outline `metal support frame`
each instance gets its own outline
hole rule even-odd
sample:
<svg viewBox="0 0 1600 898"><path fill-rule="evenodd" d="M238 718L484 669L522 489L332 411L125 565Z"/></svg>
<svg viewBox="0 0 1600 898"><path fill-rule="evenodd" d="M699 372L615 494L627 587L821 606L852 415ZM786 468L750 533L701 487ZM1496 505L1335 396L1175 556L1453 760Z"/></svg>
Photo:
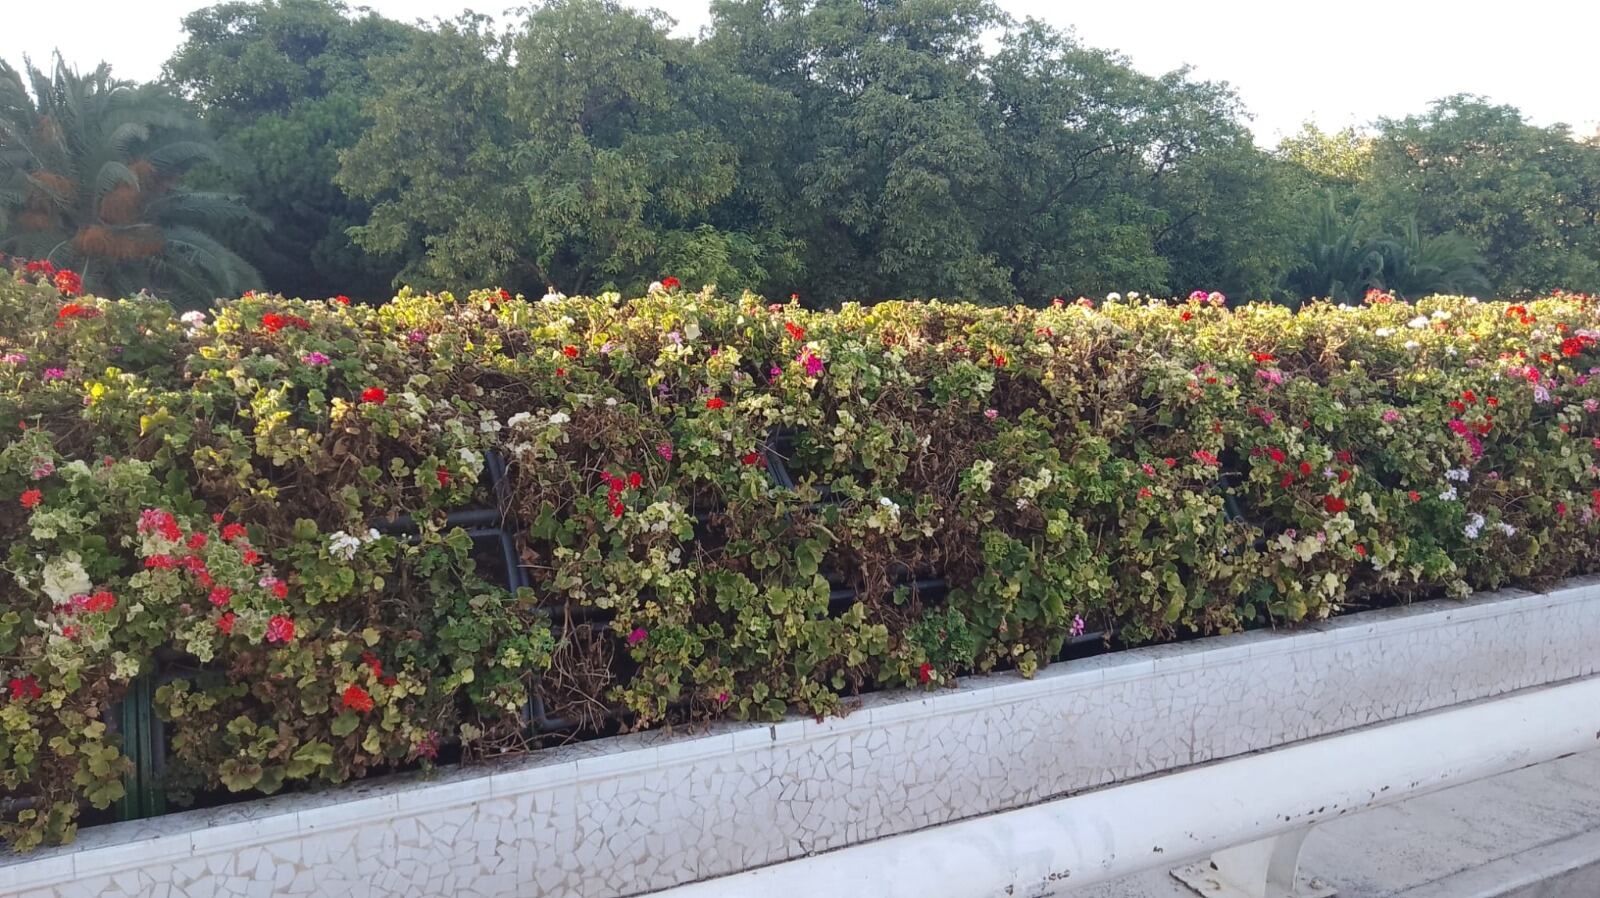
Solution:
<svg viewBox="0 0 1600 898"><path fill-rule="evenodd" d="M1313 827L1305 827L1282 834L1215 852L1209 860L1172 870L1171 875L1198 894L1207 898L1331 898L1337 891L1318 879L1302 879L1297 875L1302 846Z"/></svg>

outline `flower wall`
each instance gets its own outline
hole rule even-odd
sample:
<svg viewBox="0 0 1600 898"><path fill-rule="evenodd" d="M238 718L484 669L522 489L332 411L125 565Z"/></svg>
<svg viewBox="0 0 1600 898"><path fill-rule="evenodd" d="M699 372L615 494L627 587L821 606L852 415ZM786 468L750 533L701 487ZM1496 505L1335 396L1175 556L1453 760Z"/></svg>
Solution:
<svg viewBox="0 0 1600 898"><path fill-rule="evenodd" d="M1440 297L1411 306L1374 293L1362 307L1223 307L1218 298L1061 304L1041 310L895 302L823 312L660 287L641 299L404 294L380 307L252 295L179 318L160 301L75 298L72 279L28 271L0 281L0 592L0 785L8 797L0 834L16 848L70 837L80 810L116 801L128 765L108 713L136 675L160 675L155 708L168 729L168 789L175 798L337 781L458 751L466 757L535 745L538 710L585 734L721 716L768 718L793 710L826 715L857 690L947 683L958 673L1005 666L1031 673L1087 628L1128 644L1321 618L1343 610L1516 583L1535 585L1599 567L1600 316L1590 298L1565 294L1516 305ZM513 572L445 516L464 507L496 507L516 536ZM489 453L506 465L497 490L484 474Z"/></svg>

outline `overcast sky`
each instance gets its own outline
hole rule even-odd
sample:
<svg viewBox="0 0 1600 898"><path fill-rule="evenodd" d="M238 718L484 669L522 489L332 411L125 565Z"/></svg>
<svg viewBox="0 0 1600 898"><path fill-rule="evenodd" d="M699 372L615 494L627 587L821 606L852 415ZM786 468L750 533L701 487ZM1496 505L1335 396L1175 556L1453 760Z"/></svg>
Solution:
<svg viewBox="0 0 1600 898"><path fill-rule="evenodd" d="M1564 121L1584 135L1596 132L1600 109L1592 56L1600 24L1600 4L1591 0L1526 0L1513 4L1480 0L1345 0L1341 3L1301 3L1287 0L1103 0L1087 4L1045 0L999 0L1008 13L1075 27L1084 43L1124 51L1140 69L1155 74L1188 64L1199 77L1232 83L1253 115L1259 142L1269 146L1310 119L1329 129L1420 111L1434 98L1457 92L1477 93L1518 107L1541 125ZM181 38L180 16L209 3L191 0L0 0L6 26L0 33L0 57L16 64L25 53L42 61L59 45L69 61L84 68L107 59L120 77L150 79ZM402 21L453 15L465 6L493 14L514 4L501 0L368 0L364 5ZM677 20L682 33L693 33L707 23L707 0L657 0L632 5L657 7Z"/></svg>

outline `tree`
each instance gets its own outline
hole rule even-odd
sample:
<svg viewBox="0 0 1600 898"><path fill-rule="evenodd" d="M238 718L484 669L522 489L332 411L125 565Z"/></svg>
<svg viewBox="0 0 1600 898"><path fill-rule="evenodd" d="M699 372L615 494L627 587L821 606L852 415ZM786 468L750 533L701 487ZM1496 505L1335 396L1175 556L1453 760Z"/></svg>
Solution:
<svg viewBox="0 0 1600 898"><path fill-rule="evenodd" d="M1291 301L1313 298L1321 298L1343 302L1359 299L1367 289L1381 285L1384 257L1374 243L1374 230L1362 216L1341 214L1333 195L1329 193L1320 204L1308 211L1309 226L1298 264L1287 272L1285 278Z"/></svg>
<svg viewBox="0 0 1600 898"><path fill-rule="evenodd" d="M1595 225L1600 148L1574 140L1566 126L1540 127L1528 123L1517 109L1468 96L1455 96L1438 101L1423 115L1380 121L1373 145L1372 174L1360 190L1367 206L1384 219L1399 221L1414 215L1422 234L1459 233L1482 250L1487 278L1498 293L1509 296L1528 295L1556 288L1587 290L1600 289L1600 232Z"/></svg>
<svg viewBox="0 0 1600 898"><path fill-rule="evenodd" d="M1487 291L1490 285L1482 272L1485 260L1467 237L1451 232L1430 236L1422 234L1415 218L1410 218L1404 223L1398 232L1378 239L1374 247L1383 259L1381 274L1383 287L1403 298L1414 299L1436 294L1468 294Z"/></svg>
<svg viewBox="0 0 1600 898"><path fill-rule="evenodd" d="M352 242L347 230L366 221L371 208L341 191L334 183L339 151L354 144L370 123L361 111L362 99L377 89L369 73L370 61L403 52L418 30L364 10L355 16L339 0L266 0L262 2L226 2L192 12L183 19L187 38L165 65L165 79L197 105L225 148L224 162L210 175L218 186L240 193L252 208L274 224L270 230L251 229L239 234L240 244L273 289L294 295L319 296L344 293L366 298L386 297L399 265L366 254Z"/></svg>
<svg viewBox="0 0 1600 898"><path fill-rule="evenodd" d="M259 285L259 276L248 263L213 236L215 230L250 217L234 197L186 189L183 177L195 167L217 156L179 100L160 90L113 79L105 64L83 77L58 58L49 74L28 64L23 73L0 61L0 250L27 258L40 259L80 272L85 290L108 296L124 296L146 290L191 307Z"/></svg>
<svg viewBox="0 0 1600 898"><path fill-rule="evenodd" d="M375 124L346 154L338 180L352 194L375 203L369 222L354 233L369 251L405 257L402 277L422 283L498 282L519 290L542 292L548 284L567 292L636 289L670 271L689 283L713 279L726 290L760 285L787 248L778 228L739 230L720 226L715 210L734 194L739 156L727 137L698 118L696 106L714 102L722 73L689 41L670 37L661 19L605 0L559 0L535 10L511 34L497 35L480 18L451 23L377 68L382 89L367 106Z"/></svg>

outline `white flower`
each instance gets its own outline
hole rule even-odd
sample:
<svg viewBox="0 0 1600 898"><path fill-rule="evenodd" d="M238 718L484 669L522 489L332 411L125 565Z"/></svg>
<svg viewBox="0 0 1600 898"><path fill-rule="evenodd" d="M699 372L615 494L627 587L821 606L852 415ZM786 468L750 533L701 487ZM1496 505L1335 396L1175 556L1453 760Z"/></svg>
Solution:
<svg viewBox="0 0 1600 898"><path fill-rule="evenodd" d="M75 595L87 593L92 589L92 582L81 563L80 556L75 552L66 552L60 556L52 559L44 565L42 589L56 604L65 604Z"/></svg>
<svg viewBox="0 0 1600 898"><path fill-rule="evenodd" d="M508 429L514 429L523 424L531 420L533 416L527 412L519 412L510 417L505 424Z"/></svg>
<svg viewBox="0 0 1600 898"><path fill-rule="evenodd" d="M659 281L652 281L647 288L647 293L656 293L664 291L664 285Z"/></svg>
<svg viewBox="0 0 1600 898"><path fill-rule="evenodd" d="M1448 320L1452 318L1452 313L1443 309L1432 312L1431 318L1435 320Z"/></svg>
<svg viewBox="0 0 1600 898"><path fill-rule="evenodd" d="M607 397L605 401L605 405L609 407L614 407L618 404L618 400L614 397Z"/></svg>
<svg viewBox="0 0 1600 898"><path fill-rule="evenodd" d="M1377 329L1375 333L1379 338L1384 338L1392 336L1395 332L1394 328L1385 327Z"/></svg>
<svg viewBox="0 0 1600 898"><path fill-rule="evenodd" d="M352 560L363 543L361 539L350 535L341 530L328 535L328 550L330 557L341 558L346 561Z"/></svg>
<svg viewBox="0 0 1600 898"><path fill-rule="evenodd" d="M458 450L458 456L461 460L468 470L477 470L481 465L481 459L477 451L464 447Z"/></svg>
<svg viewBox="0 0 1600 898"><path fill-rule="evenodd" d="M1497 524L1497 528L1501 531L1504 536L1509 537L1513 536L1517 533L1517 528L1507 522L1502 521Z"/></svg>
<svg viewBox="0 0 1600 898"><path fill-rule="evenodd" d="M1413 340L1409 340L1404 344L1404 348L1411 350L1417 350L1421 344Z"/></svg>
<svg viewBox="0 0 1600 898"><path fill-rule="evenodd" d="M1477 539L1485 522L1483 515L1474 513L1469 516L1470 520L1464 528L1464 534L1470 539Z"/></svg>
<svg viewBox="0 0 1600 898"><path fill-rule="evenodd" d="M1112 302L1120 301L1122 298L1121 294L1116 292L1107 293L1106 300Z"/></svg>
<svg viewBox="0 0 1600 898"><path fill-rule="evenodd" d="M541 298L541 302L553 302L563 300L567 298L565 294L559 292L555 288L551 287L545 295Z"/></svg>
<svg viewBox="0 0 1600 898"><path fill-rule="evenodd" d="M1446 471L1444 476L1449 480L1461 482L1469 481L1470 473L1466 468L1454 468Z"/></svg>
<svg viewBox="0 0 1600 898"><path fill-rule="evenodd" d="M1136 291L1131 291L1128 293L1128 297L1129 301L1138 299L1141 294Z"/></svg>
<svg viewBox="0 0 1600 898"><path fill-rule="evenodd" d="M204 312L195 310L184 313L180 316L180 320L189 327L196 328L204 324L206 316Z"/></svg>
<svg viewBox="0 0 1600 898"><path fill-rule="evenodd" d="M1457 499L1458 495L1455 486L1450 486L1439 494L1438 498L1442 500L1451 501Z"/></svg>
<svg viewBox="0 0 1600 898"><path fill-rule="evenodd" d="M548 423L554 425L562 425L571 421L571 417L565 412L559 411L550 415L548 419Z"/></svg>
<svg viewBox="0 0 1600 898"><path fill-rule="evenodd" d="M1430 322L1427 316L1419 315L1411 319L1407 324L1408 327L1414 329L1424 329L1428 327Z"/></svg>

